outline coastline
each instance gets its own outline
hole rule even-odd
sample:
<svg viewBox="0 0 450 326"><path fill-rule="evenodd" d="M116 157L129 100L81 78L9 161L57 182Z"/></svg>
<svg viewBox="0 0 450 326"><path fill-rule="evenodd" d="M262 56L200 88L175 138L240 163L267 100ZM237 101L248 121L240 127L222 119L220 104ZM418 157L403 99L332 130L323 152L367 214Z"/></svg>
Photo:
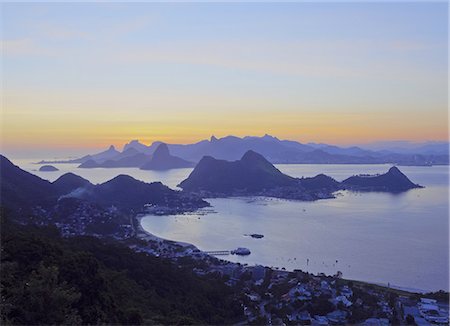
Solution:
<svg viewBox="0 0 450 326"><path fill-rule="evenodd" d="M192 244L184 242L170 240L159 237L145 230L142 226L141 222L143 218L147 216L151 216L151 214L144 214L140 213L133 218L134 223L132 224L136 223L137 224L133 226L135 230L135 235L139 240L150 241L156 241L161 243L163 242L172 243L172 244L186 248L196 249L199 250L197 247Z"/></svg>
<svg viewBox="0 0 450 326"><path fill-rule="evenodd" d="M259 264L251 265L243 264L230 261L209 254L199 249L194 245L190 243L171 240L159 237L145 230L142 226L141 222L144 217L152 215L150 214L144 214L140 213L133 218L136 224L135 229L135 234L137 239L149 242L157 242L163 244L163 243L184 248L190 256L194 251L197 255L206 256L212 259L237 266L243 266L251 268L251 267L260 266ZM379 288L385 291L392 292L403 295L425 294L431 292L422 289L408 288L393 284L373 283L361 280L353 279L345 279L344 277L343 281L357 283L366 286L371 286ZM283 267L270 267L264 266L273 271L280 271L291 274L295 274L298 270L291 270L283 269ZM324 275L327 277L335 277L331 275L326 275L322 273L318 273L318 275ZM308 273L303 271L299 270L303 273ZM446 292L445 290L439 290Z"/></svg>

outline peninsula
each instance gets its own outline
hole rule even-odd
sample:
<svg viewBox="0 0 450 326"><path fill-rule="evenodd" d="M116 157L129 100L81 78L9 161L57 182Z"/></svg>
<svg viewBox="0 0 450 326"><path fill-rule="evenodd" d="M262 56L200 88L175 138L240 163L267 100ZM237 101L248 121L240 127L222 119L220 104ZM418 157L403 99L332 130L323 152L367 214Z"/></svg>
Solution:
<svg viewBox="0 0 450 326"><path fill-rule="evenodd" d="M180 183L179 187L188 192L197 194L203 197L256 196L263 196L290 199L305 200L314 200L334 197L333 193L339 190L399 192L422 187L410 181L397 167L392 167L386 174L374 176L353 176L341 182L323 174L308 178L295 178L284 174L280 171L261 155L253 151L247 151L240 160L232 161L218 160L208 156L204 157L197 165L188 178Z"/></svg>

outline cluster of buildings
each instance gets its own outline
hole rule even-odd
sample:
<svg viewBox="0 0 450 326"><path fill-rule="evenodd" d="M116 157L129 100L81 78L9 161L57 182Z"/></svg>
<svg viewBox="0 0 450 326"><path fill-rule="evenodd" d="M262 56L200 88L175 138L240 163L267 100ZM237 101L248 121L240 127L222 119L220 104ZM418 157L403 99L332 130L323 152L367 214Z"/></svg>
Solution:
<svg viewBox="0 0 450 326"><path fill-rule="evenodd" d="M62 236L72 236L87 235L100 237L105 236L111 236L117 239L126 239L135 235L134 230L129 218L121 214L118 210L113 207L107 209L89 202L68 198L69 199L60 200L56 206L50 211L40 209L33 212L35 216L39 216L40 225L55 225L61 232Z"/></svg>
<svg viewBox="0 0 450 326"><path fill-rule="evenodd" d="M286 324L325 325L343 325L352 322L364 322L365 319L352 318L353 306L361 306L365 304L360 298L357 303L353 295L353 290L338 279L330 277L316 276L300 272L293 272L270 270L266 281L259 285L255 284L248 287L251 300L247 301L245 312L247 317L250 322L280 325ZM373 320L389 322L389 314L383 314L372 307L367 307L374 313L370 316ZM384 301L380 299L380 304Z"/></svg>
<svg viewBox="0 0 450 326"><path fill-rule="evenodd" d="M449 307L448 302L439 302L435 299L425 298L421 298L418 300L412 300L407 297L400 297L398 303L400 308L402 309L405 320L418 325L449 325Z"/></svg>
<svg viewBox="0 0 450 326"><path fill-rule="evenodd" d="M193 211L198 209L198 204L195 200L197 197L185 195L185 196L181 197L180 201L175 205L171 205L167 204L163 205L145 204L143 209L143 213L147 214L158 215L162 216L163 215L173 215L180 214Z"/></svg>
<svg viewBox="0 0 450 326"><path fill-rule="evenodd" d="M287 325L345 325L351 323L374 326L376 325L407 324L407 311L404 312L400 303L401 297L388 289L380 287L374 287L368 284L343 280L336 276L314 275L299 271L291 272L257 265L253 266L225 261L209 255L190 245L165 240L142 233L141 240L145 240L146 244L134 244L133 249L168 258L182 265L188 261L195 273L201 276L212 275L221 278L230 286L234 287L242 303L242 307L247 323L252 324ZM422 302L422 308L418 310L418 316L422 312L430 315L431 302Z"/></svg>
<svg viewBox="0 0 450 326"><path fill-rule="evenodd" d="M180 265L190 265L193 271L200 276L213 275L222 278L226 284L236 289L247 323L254 324L285 325L343 325L351 323L366 325L414 324L421 325L448 325L449 319L448 304L440 303L432 299L413 299L407 296L399 296L388 289L369 285L364 283L341 280L340 275L328 276L322 274L314 275L299 271L291 272L257 265L253 266L225 261L210 255L189 244L165 240L149 234L142 229L138 220L125 217L112 207L107 209L81 201L65 203L52 212L42 211L39 215L46 215L48 223L55 224L65 236L85 235L104 236L111 236L124 241L133 249L154 256L169 258ZM168 207L148 206L145 210L164 214L173 209Z"/></svg>

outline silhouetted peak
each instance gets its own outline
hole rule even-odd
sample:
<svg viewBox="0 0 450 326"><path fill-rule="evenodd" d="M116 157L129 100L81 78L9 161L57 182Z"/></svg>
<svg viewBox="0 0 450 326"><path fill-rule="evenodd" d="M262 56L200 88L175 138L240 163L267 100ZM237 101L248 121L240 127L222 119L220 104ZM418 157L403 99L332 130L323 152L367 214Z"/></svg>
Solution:
<svg viewBox="0 0 450 326"><path fill-rule="evenodd" d="M241 161L250 162L259 162L257 161L267 162L267 160L260 154L254 151L250 150L249 150L242 156Z"/></svg>
<svg viewBox="0 0 450 326"><path fill-rule="evenodd" d="M388 170L388 172L389 174L402 175L404 174L395 166L394 166L392 167Z"/></svg>
<svg viewBox="0 0 450 326"><path fill-rule="evenodd" d="M313 178L322 179L330 178L330 177L322 173L317 175Z"/></svg>
<svg viewBox="0 0 450 326"><path fill-rule="evenodd" d="M162 156L168 156L170 155L169 150L167 144L163 143L160 143L156 149L153 155L155 156L153 157Z"/></svg>
<svg viewBox="0 0 450 326"><path fill-rule="evenodd" d="M371 189L380 189L383 191L390 191L397 192L404 191L415 188L420 188L421 186L414 183L395 166L389 169L387 173L379 175L365 175L353 176L345 180L341 183L361 187L365 187Z"/></svg>
<svg viewBox="0 0 450 326"><path fill-rule="evenodd" d="M202 157L198 164L202 163L200 164L202 164L213 161L218 161L215 158L209 155L206 155Z"/></svg>
<svg viewBox="0 0 450 326"><path fill-rule="evenodd" d="M14 166L14 165L9 159L2 155L0 155L0 163L3 167L10 166Z"/></svg>
<svg viewBox="0 0 450 326"><path fill-rule="evenodd" d="M92 185L89 181L73 173L69 172L61 176L56 180L52 183L59 191L61 194L65 194L69 193L74 190L80 188L90 186Z"/></svg>
<svg viewBox="0 0 450 326"><path fill-rule="evenodd" d="M82 181L88 183L89 183L89 181L71 172L68 172L59 177L58 179L53 182L54 183L70 181Z"/></svg>
<svg viewBox="0 0 450 326"><path fill-rule="evenodd" d="M241 140L241 138L231 135L229 135L220 139L223 141L237 141Z"/></svg>
<svg viewBox="0 0 450 326"><path fill-rule="evenodd" d="M124 145L123 150L124 151L130 148L133 148L139 151L139 150L143 150L148 147L147 146L141 143L139 140L135 139L136 140L132 140L128 143Z"/></svg>
<svg viewBox="0 0 450 326"><path fill-rule="evenodd" d="M115 146L113 145L111 145L108 150L109 151L116 151Z"/></svg>
<svg viewBox="0 0 450 326"><path fill-rule="evenodd" d="M210 139L210 142L214 142L218 141L218 137L217 139L213 134Z"/></svg>
<svg viewBox="0 0 450 326"><path fill-rule="evenodd" d="M228 194L238 190L247 189L246 191L259 191L266 189L275 188L281 186L295 186L298 182L293 178L283 174L278 170L260 154L249 149L242 157L239 161L228 161L214 158L210 156L204 156L189 176L189 177L180 183L180 187L188 191L210 191L214 193Z"/></svg>
<svg viewBox="0 0 450 326"><path fill-rule="evenodd" d="M102 184L103 185L107 184L112 185L110 184L115 184L119 185L124 184L136 182L140 182L140 181L128 175L121 174Z"/></svg>
<svg viewBox="0 0 450 326"><path fill-rule="evenodd" d="M267 140L278 140L278 138L270 135L269 134L265 134L262 138L262 139Z"/></svg>
<svg viewBox="0 0 450 326"><path fill-rule="evenodd" d="M307 189L311 190L316 189L337 189L339 185L339 183L331 177L324 174L319 174L313 177L309 177L300 179L300 184Z"/></svg>
<svg viewBox="0 0 450 326"><path fill-rule="evenodd" d="M151 145L151 147L157 147L161 144L163 144L163 142L159 141L154 141Z"/></svg>

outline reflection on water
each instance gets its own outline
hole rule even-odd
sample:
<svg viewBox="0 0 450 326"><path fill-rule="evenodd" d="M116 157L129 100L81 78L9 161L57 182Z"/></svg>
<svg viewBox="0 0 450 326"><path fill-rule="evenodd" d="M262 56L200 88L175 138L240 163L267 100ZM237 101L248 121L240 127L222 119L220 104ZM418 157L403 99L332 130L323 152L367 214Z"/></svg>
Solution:
<svg viewBox="0 0 450 326"><path fill-rule="evenodd" d="M347 278L399 286L412 289L431 290L448 289L448 176L447 167L408 167L403 169L413 181L425 185L425 189L415 189L401 194L340 192L336 199L329 199L313 202L302 202L265 198L210 199L216 214L161 217L148 216L141 221L145 229L161 237L193 243L203 250L228 250L240 247L247 247L253 252L249 257L229 256L225 258L243 263L282 267L292 270L298 268L315 273L322 272L333 274L340 269ZM308 172L318 173L324 167L328 169L327 173L338 179L342 179L359 171L350 172L348 166L310 166L307 171L304 166L289 166L290 175L309 176ZM372 166L370 173L386 171L386 167ZM243 236L250 233L264 234L264 238L259 239ZM340 168L351 173L341 173ZM282 170L287 172L283 165Z"/></svg>
<svg viewBox="0 0 450 326"><path fill-rule="evenodd" d="M243 246L251 249L252 254L246 257L226 256L230 260L253 264L282 267L292 270L298 268L314 273L321 272L333 274L338 270L342 271L345 278L355 279L425 290L449 289L448 280L449 253L448 230L449 225L448 216L449 194L448 167L444 166L428 167L399 167L411 180L427 188L415 189L401 194L340 192L336 199L329 199L312 202L303 202L264 198L210 199L214 212L210 208L196 214L165 217L148 216L142 220L143 227L150 232L165 238L193 243L203 250L228 250ZM28 161L13 161L19 166L39 176L52 181L67 172L73 172L95 183L101 183L121 174L127 174L145 182L160 181L173 188L190 174L193 169L179 169L162 172L141 170L133 168L101 169L79 169L73 164L54 164L61 170L56 172L38 172L39 165L32 164ZM306 177L324 173L340 181L354 174L367 173L385 173L390 165L277 165L282 172L298 177ZM263 234L265 238L255 239L243 235L253 233Z"/></svg>

